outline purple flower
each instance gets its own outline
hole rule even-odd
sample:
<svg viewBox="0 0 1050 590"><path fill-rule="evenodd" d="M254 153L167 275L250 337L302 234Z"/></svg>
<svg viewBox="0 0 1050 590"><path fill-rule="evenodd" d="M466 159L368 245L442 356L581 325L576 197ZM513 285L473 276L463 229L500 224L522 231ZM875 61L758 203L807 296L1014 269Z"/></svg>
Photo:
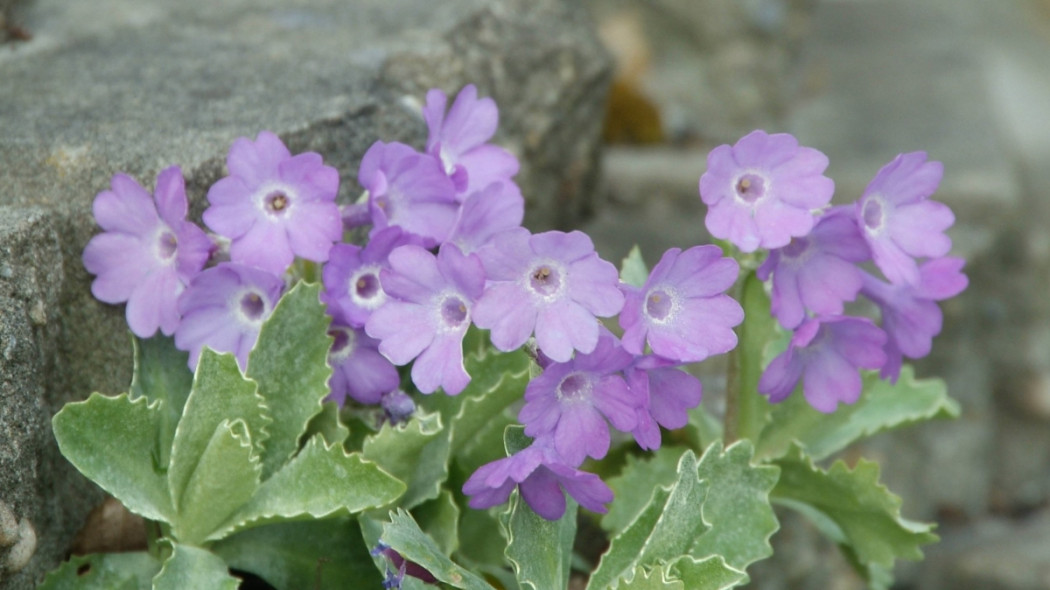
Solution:
<svg viewBox="0 0 1050 590"><path fill-rule="evenodd" d="M330 327L328 332L334 339L328 358L329 365L334 369L329 382L331 392L327 399L337 402L340 406L344 406L347 396L363 404L375 404L380 402L384 395L396 389L400 383L400 378L396 368L389 360L378 352L378 342L365 334L363 329L350 327L338 317Z"/></svg>
<svg viewBox="0 0 1050 590"><path fill-rule="evenodd" d="M803 380L803 393L807 402L814 408L825 413L833 412L839 402L850 404L858 399L862 389L862 382L858 368L879 369L887 359L882 347L886 341L886 334L866 318L842 317L819 317L806 320L795 330L787 350L774 358L762 374L758 386L759 392L769 396L771 402L776 403L784 400L791 394L799 380Z"/></svg>
<svg viewBox="0 0 1050 590"><path fill-rule="evenodd" d="M629 353L641 355L647 340L654 354L681 362L698 362L713 354L726 353L737 345L737 338L732 328L743 321L744 314L740 304L724 293L736 280L739 269L737 262L724 256L717 246L697 246L683 252L678 247L666 251L641 289L627 288L625 302L619 320L624 330L623 346Z"/></svg>
<svg viewBox="0 0 1050 590"><path fill-rule="evenodd" d="M426 151L439 159L445 172L453 182L458 194L466 196L483 189L494 182L505 182L511 184L510 179L518 172L519 166L517 159L503 148L485 143L494 135L498 125L498 108L491 98L478 99L476 87L468 84L458 94L446 116L447 97L440 89L432 89L427 94L423 115L429 130Z"/></svg>
<svg viewBox="0 0 1050 590"><path fill-rule="evenodd" d="M369 191L369 205L375 230L395 225L423 238L429 248L447 239L455 223L459 207L451 181L446 177L437 158L417 152L409 146L399 143L386 143L378 141L371 146L362 159L358 175L359 183Z"/></svg>
<svg viewBox="0 0 1050 590"><path fill-rule="evenodd" d="M796 237L785 247L771 251L765 262L757 270L757 277L765 282L772 274L771 312L785 329L795 329L806 317L806 310L822 315L837 315L843 313L843 302L854 300L861 287L861 271L855 264L870 259L870 251L853 217L845 208L834 208L822 217L811 233L804 237Z"/></svg>
<svg viewBox="0 0 1050 590"><path fill-rule="evenodd" d="M471 321L471 309L483 290L485 277L481 263L475 254L464 255L453 244L443 244L436 257L420 246L408 245L397 248L389 256L390 270L381 271L381 283L392 299L374 312L366 322L365 329L369 336L380 340L379 351L396 365L404 365L415 359L411 372L412 380L422 393L431 393L441 386L448 395L459 394L471 380L463 365L462 341Z"/></svg>
<svg viewBox="0 0 1050 590"><path fill-rule="evenodd" d="M207 197L211 205L203 214L204 222L215 232L231 239L230 254L232 261L263 269L277 275L282 275L296 256L315 261L326 261L332 244L342 238L342 221L335 199L339 183L339 174L334 168L323 165L320 154L309 152L293 156L277 136L268 131L261 131L254 142L246 138L240 138L234 142L226 160L230 175L219 180L209 189Z"/></svg>
<svg viewBox="0 0 1050 590"><path fill-rule="evenodd" d="M734 146L724 145L717 147L708 154L708 169L700 178L699 189L702 200L709 208L705 221L708 229L714 237L728 240L745 252L751 252L760 247L772 249L786 246L792 237L805 236L815 223L813 211L828 205L834 190L834 182L822 175L828 164L827 156L815 149L799 146L797 140L789 134L768 134L757 129L739 140Z"/></svg>
<svg viewBox="0 0 1050 590"><path fill-rule="evenodd" d="M178 309L184 318L175 333L175 344L178 349L190 352L189 367L195 369L202 349L205 345L218 352L229 352L235 355L242 370L246 369L249 352L253 348L263 322L270 316L284 288L283 281L269 272L236 263L223 263L199 273L178 301Z"/></svg>
<svg viewBox="0 0 1050 590"><path fill-rule="evenodd" d="M321 273L325 288L320 299L330 307L335 309L349 326L362 327L372 312L385 303L388 297L381 284L380 277L381 270L389 267L387 260L390 253L397 247L408 244L421 245L421 239L417 236L403 232L398 226L393 226L374 232L364 247L351 244L337 244L332 248L329 260Z"/></svg>
<svg viewBox="0 0 1050 590"><path fill-rule="evenodd" d="M916 285L898 285L888 284L866 273L863 276L863 294L879 306L882 314L882 329L889 335L884 349L888 358L880 373L883 378L896 382L899 375L903 356L915 359L923 357L931 351L933 337L940 333L942 326L942 313L936 302L952 297L962 292L968 286L968 278L960 271L965 261L959 258L946 257L928 261L918 268L919 280Z"/></svg>
<svg viewBox="0 0 1050 590"><path fill-rule="evenodd" d="M539 348L554 361L567 362L574 350L589 354L598 344L599 324L595 317L610 317L622 310L624 298L618 287L618 272L612 264L599 258L589 237L580 231L568 233L553 231L532 235L523 227L497 235L489 246L479 251L490 283L473 311L474 323L484 329L489 329L492 343L499 350L511 352L525 343L534 331Z"/></svg>
<svg viewBox="0 0 1050 590"><path fill-rule="evenodd" d="M947 205L927 199L938 188L944 169L940 162L927 161L927 153L919 151L899 155L877 173L856 204L856 214L864 236L871 248L875 264L891 282L915 284L919 281L918 267L913 257L939 257L948 254L952 241L943 232L954 223L954 215Z"/></svg>
<svg viewBox="0 0 1050 590"><path fill-rule="evenodd" d="M493 183L484 189L467 196L462 205L454 228L448 241L457 245L465 253L475 252L492 241L495 236L504 231L521 226L524 215L524 200L517 186L511 183Z"/></svg>
<svg viewBox="0 0 1050 590"><path fill-rule="evenodd" d="M702 384L696 377L679 369L677 364L669 360L650 355L636 359L625 373L632 394L644 401L644 406L637 411L638 423L632 432L636 440L643 449L654 450L659 448L661 444L660 426L671 430L683 427L689 422L688 410L698 406L702 397Z"/></svg>
<svg viewBox="0 0 1050 590"><path fill-rule="evenodd" d="M604 328L595 350L589 354L578 354L568 363L553 363L527 385L524 395L525 403L517 417L525 426L525 434L532 437L552 435L554 447L562 458L571 465L580 465L587 455L599 459L605 456L610 444L610 435L606 418L618 429L625 432L631 431L637 424L637 411L644 402L632 391L619 373L631 364L633 357L622 349L615 337Z"/></svg>
<svg viewBox="0 0 1050 590"><path fill-rule="evenodd" d="M98 194L93 205L94 218L104 231L90 240L83 253L83 262L87 270L96 276L91 287L93 295L101 301L113 304L127 301L126 318L131 331L141 338L149 338L159 329L166 335L171 335L178 326L180 318L176 303L178 297L207 261L213 246L203 231L192 223L185 220L188 205L181 171L177 166L165 169L158 175L155 193L153 197L128 175L118 174L112 178L111 189Z"/></svg>
<svg viewBox="0 0 1050 590"><path fill-rule="evenodd" d="M520 486L521 496L535 513L548 520L557 520L564 514L566 503L563 490L586 509L600 513L606 513L605 504L613 500L613 492L597 475L581 471L564 463L547 440L535 440L531 446L511 456L489 463L478 468L464 484L462 490L465 495L471 496L468 505L476 509L482 509L506 503L514 488Z"/></svg>
<svg viewBox="0 0 1050 590"><path fill-rule="evenodd" d="M393 425L407 422L415 411L416 407L414 402L410 396L400 389L396 389L383 395L380 401L380 405L384 412L385 417Z"/></svg>

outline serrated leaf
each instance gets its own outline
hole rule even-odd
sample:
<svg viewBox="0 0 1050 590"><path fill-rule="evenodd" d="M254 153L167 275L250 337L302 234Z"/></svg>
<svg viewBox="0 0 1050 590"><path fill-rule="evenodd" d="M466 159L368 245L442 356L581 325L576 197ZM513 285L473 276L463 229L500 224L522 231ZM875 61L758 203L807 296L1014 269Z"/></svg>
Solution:
<svg viewBox="0 0 1050 590"><path fill-rule="evenodd" d="M663 564L651 567L636 566L633 571L626 575L615 588L619 590L687 590L683 582L669 574L667 565Z"/></svg>
<svg viewBox="0 0 1050 590"><path fill-rule="evenodd" d="M163 418L158 401L148 405L146 397L129 400L127 393L112 397L93 393L86 401L66 404L52 419L53 429L61 452L79 471L123 503L130 511L151 520L170 522L174 511L165 475L156 455L156 434Z"/></svg>
<svg viewBox="0 0 1050 590"><path fill-rule="evenodd" d="M742 571L732 567L719 555L713 555L700 559L690 556L684 556L669 564L669 568L673 576L682 580L686 589L691 590L726 590L747 582L749 577Z"/></svg>
<svg viewBox="0 0 1050 590"><path fill-rule="evenodd" d="M203 452L213 439L220 424L227 422L241 421L246 427L253 446L252 451L253 455L260 455L262 448L260 440L266 438L268 426L271 422L263 398L257 394L257 385L243 377L233 354L220 354L205 348L201 354L193 380L192 389L185 406L175 434L168 473L168 483L174 503L181 510L184 506L182 496L189 480L196 471Z"/></svg>
<svg viewBox="0 0 1050 590"><path fill-rule="evenodd" d="M607 484L614 492L615 500L609 504L608 512L601 517L600 526L612 536L616 536L628 526L648 504L656 488L670 486L676 481L678 464L685 449L681 447L664 446L644 458L629 454L620 474L607 480Z"/></svg>
<svg viewBox="0 0 1050 590"><path fill-rule="evenodd" d="M342 421L340 417L340 409L337 403L330 401L322 403L322 410L310 420L302 442L304 443L317 434L321 434L327 443L341 445L349 438L350 430Z"/></svg>
<svg viewBox="0 0 1050 590"><path fill-rule="evenodd" d="M644 286L649 276L649 271L644 261L639 246L635 244L621 263L620 280L624 283L633 287L640 288Z"/></svg>
<svg viewBox="0 0 1050 590"><path fill-rule="evenodd" d="M451 556L459 547L458 532L458 525L461 512L455 501L452 493L446 489L442 489L438 497L417 506L411 512L421 529L431 537L445 555Z"/></svg>
<svg viewBox="0 0 1050 590"><path fill-rule="evenodd" d="M494 590L489 584L472 573L456 564L443 554L431 538L422 532L409 513L402 509L390 513L391 522L383 524L382 541L401 555L404 559L417 563L428 571L437 579L456 588L467 590Z"/></svg>
<svg viewBox="0 0 1050 590"><path fill-rule="evenodd" d="M152 580L163 565L152 556L144 552L125 553L95 554L83 556L74 556L57 568L49 573L37 590L151 590Z"/></svg>
<svg viewBox="0 0 1050 590"><path fill-rule="evenodd" d="M620 534L612 539L610 545L590 579L587 588L596 590L614 587L617 581L640 565L645 566L675 559L688 553L696 538L707 530L708 526L704 521L698 508L704 503L708 489L708 484L699 480L696 456L688 449L679 460L676 482L671 486L656 488L650 502L633 522Z"/></svg>
<svg viewBox="0 0 1050 590"><path fill-rule="evenodd" d="M443 426L440 414L430 414L419 411L415 414L409 422L395 426L385 423L379 432L365 439L361 454L367 459L376 463L389 473L407 484L407 488L398 505L408 509L438 496L442 484L448 477L450 434Z"/></svg>
<svg viewBox="0 0 1050 590"><path fill-rule="evenodd" d="M694 557L721 556L730 567L741 572L751 563L770 556L773 552L769 539L779 528L779 523L770 504L769 495L779 478L779 469L772 465L752 465L753 447L750 441L742 440L731 445L723 451L721 442L714 443L701 457L698 467L699 477L708 483L708 494L702 507L703 519L711 527L698 537L690 552ZM745 574L742 581L748 581Z"/></svg>
<svg viewBox="0 0 1050 590"><path fill-rule="evenodd" d="M880 432L922 421L939 418L956 418L959 414L959 405L948 396L944 382L939 379L916 380L911 365L904 365L896 385L882 380L875 371L863 374L864 389L858 401L851 405L840 405L832 414L824 414L810 407L801 395L793 395L772 409L772 418L758 442L758 452L761 457L774 458L784 455L794 441L801 445L814 460L823 459L856 441Z"/></svg>
<svg viewBox="0 0 1050 590"><path fill-rule="evenodd" d="M405 485L357 453L348 454L338 445L326 445L321 437L314 436L300 453L269 479L264 482L250 500L209 536L208 540L218 540L237 531L274 522L282 522L351 514L390 503L403 493Z"/></svg>
<svg viewBox="0 0 1050 590"><path fill-rule="evenodd" d="M514 491L510 499L508 509L500 515L502 532L507 541L505 553L513 568L520 588L536 590L552 590L568 588L571 559L576 530L577 502L567 498L565 513L556 521L549 521L538 515L522 500L519 491Z"/></svg>
<svg viewBox="0 0 1050 590"><path fill-rule="evenodd" d="M159 463L165 466L169 464L171 450L176 428L192 386L193 374L187 367L188 353L175 348L173 337L159 335L148 339L141 339L131 336L134 354L133 375L129 393L131 398L142 396L151 401L160 401L162 417L157 434L157 454Z"/></svg>
<svg viewBox="0 0 1050 590"><path fill-rule="evenodd" d="M767 343L775 334L775 320L770 314L770 301L762 283L753 271L749 271L742 279L740 302L745 312L744 322L738 327L739 341L737 348L730 352L730 363L737 365L729 369L737 372L735 392L730 392L736 399L735 439L755 440L768 421L770 406L767 398L758 393L758 384L763 368L763 353Z"/></svg>
<svg viewBox="0 0 1050 590"><path fill-rule="evenodd" d="M211 549L226 561L231 568L254 573L279 590L344 590L349 587L360 588L380 588L382 580L363 541L358 523L347 517L331 518L272 524L241 531L214 544Z"/></svg>
<svg viewBox="0 0 1050 590"><path fill-rule="evenodd" d="M833 539L848 546L860 565L872 564L890 569L897 558L916 560L922 557L920 546L934 542L938 539L931 531L932 525L906 520L900 516L900 499L878 482L879 464L861 459L851 471L842 460L835 462L826 472L814 466L811 459L805 456L796 446L775 463L781 467L781 477L772 494L775 500L788 500L785 506L794 507L799 503L806 505L835 524L841 532L841 537ZM818 519L814 522L825 531L829 526ZM802 514L813 519L810 511L803 510Z"/></svg>
<svg viewBox="0 0 1050 590"><path fill-rule="evenodd" d="M182 501L172 529L174 539L187 544L200 544L229 517L249 500L259 487L261 468L258 457L254 452L250 434L243 420L225 420L218 425L188 479L182 495Z"/></svg>
<svg viewBox="0 0 1050 590"><path fill-rule="evenodd" d="M188 589L201 590L237 590L240 583L239 579L229 575L227 564L219 556L205 549L176 543L170 556L165 562L161 570L153 580L153 590L184 590Z"/></svg>
<svg viewBox="0 0 1050 590"><path fill-rule="evenodd" d="M332 372L327 363L327 356L332 340L327 331L330 321L319 299L320 285L300 283L282 296L271 315L262 326L257 343L249 355L247 375L258 384L260 393L265 399L273 420L269 428L270 435L263 458L263 480L267 479L295 454L299 447L300 438L312 417L321 411L321 402L329 393L327 382Z"/></svg>

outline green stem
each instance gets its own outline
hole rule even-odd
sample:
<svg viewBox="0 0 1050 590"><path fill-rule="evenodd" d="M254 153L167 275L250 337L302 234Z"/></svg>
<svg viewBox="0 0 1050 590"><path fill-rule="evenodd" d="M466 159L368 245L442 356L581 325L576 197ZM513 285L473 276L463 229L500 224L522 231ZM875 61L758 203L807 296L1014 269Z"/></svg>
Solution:
<svg viewBox="0 0 1050 590"><path fill-rule="evenodd" d="M742 276L734 288L734 295L741 304L745 313L744 322L738 327L739 341L737 347L730 353L728 361L724 438L727 445L740 439L756 441L765 425L769 409L767 400L758 393L758 383L761 375L764 350L774 332L774 320L770 314L770 303L762 282L757 277L753 269L755 265L747 265L742 271Z"/></svg>

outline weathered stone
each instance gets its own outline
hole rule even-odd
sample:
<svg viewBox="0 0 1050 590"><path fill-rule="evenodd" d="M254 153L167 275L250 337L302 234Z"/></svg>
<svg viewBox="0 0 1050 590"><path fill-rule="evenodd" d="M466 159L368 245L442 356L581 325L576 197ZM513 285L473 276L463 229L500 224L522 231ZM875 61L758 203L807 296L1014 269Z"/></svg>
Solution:
<svg viewBox="0 0 1050 590"><path fill-rule="evenodd" d="M952 590L962 588L979 588L983 590L1045 590L1050 584L1050 514L1035 514L1021 522L1001 519L985 519L951 531L943 543L930 549L917 586L925 590Z"/></svg>
<svg viewBox="0 0 1050 590"><path fill-rule="evenodd" d="M450 0L437 3L415 0L309 0L291 5L281 1L35 0L20 13L21 23L34 34L32 40L0 47L0 256L0 497L19 519L28 518L39 537L35 556L21 572L2 579L0 589L31 588L63 555L75 532L100 495L59 456L50 431L50 417L64 403L93 391L116 392L126 389L130 376L130 354L122 308L93 302L80 258L83 246L97 230L90 215L91 201L117 171L128 173L150 188L159 170L176 163L185 172L193 219L201 217L207 187L223 175L225 155L233 140L268 128L282 137L293 152L315 150L342 173L341 203L357 197L356 168L366 148L377 139L421 144L426 132L419 111L426 88L438 86L451 93L472 82L501 106L501 128L496 139L523 160L518 179L529 201L527 221L535 230L569 225L588 208L597 173L598 137L610 66L582 8L568 0Z"/></svg>

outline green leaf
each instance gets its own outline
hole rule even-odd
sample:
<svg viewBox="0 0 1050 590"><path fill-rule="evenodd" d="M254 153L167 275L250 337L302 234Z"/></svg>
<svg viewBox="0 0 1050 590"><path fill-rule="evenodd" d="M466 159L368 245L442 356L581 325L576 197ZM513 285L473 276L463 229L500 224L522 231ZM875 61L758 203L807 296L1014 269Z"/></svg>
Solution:
<svg viewBox="0 0 1050 590"><path fill-rule="evenodd" d="M246 504L209 536L209 540L218 540L237 531L269 523L329 517L338 514L346 515L388 504L404 492L405 485L372 463L363 459L359 453L348 454L338 445L326 445L321 437L314 436L300 453L269 479L264 482Z"/></svg>
<svg viewBox="0 0 1050 590"><path fill-rule="evenodd" d="M701 515L701 508L707 495L708 484L699 480L696 457L691 450L687 450L680 459L677 470L677 478L673 486L656 488L650 502L633 522L623 532L612 539L609 547L587 585L588 589L603 589L615 587L617 580L635 570L637 566L654 565L662 561L672 560L688 553L696 538L705 532L708 528Z"/></svg>
<svg viewBox="0 0 1050 590"><path fill-rule="evenodd" d="M382 581L361 535L360 527L355 520L344 517L271 524L242 531L213 544L212 550L226 561L230 567L257 575L279 590L344 590L349 587L362 588L379 588Z"/></svg>
<svg viewBox="0 0 1050 590"><path fill-rule="evenodd" d="M549 521L538 515L523 501L519 492L515 490L511 497L508 509L501 514L502 531L507 541L505 554L514 569L519 586L524 590L553 590L567 588L570 574L570 565L576 530L577 503L568 498L565 514L556 521Z"/></svg>
<svg viewBox="0 0 1050 590"><path fill-rule="evenodd" d="M161 563L152 556L144 552L96 554L82 556L74 556L47 575L37 590L151 590L153 578L161 568Z"/></svg>
<svg viewBox="0 0 1050 590"><path fill-rule="evenodd" d="M153 590L185 590L191 588L195 590L237 590L240 583L239 579L229 575L227 564L219 556L205 549L176 543L173 548L173 552L153 581Z"/></svg>
<svg viewBox="0 0 1050 590"><path fill-rule="evenodd" d="M156 454L156 436L163 418L159 402L149 405L145 398L129 399L127 394L112 397L93 393L86 401L66 404L52 419L53 429L61 452L79 471L123 503L132 512L151 520L170 522L174 511L166 480Z"/></svg>
<svg viewBox="0 0 1050 590"><path fill-rule="evenodd" d="M748 576L742 571L733 568L719 555L714 555L701 559L690 556L683 556L670 564L669 568L673 575L684 581L684 587L689 590L725 590L747 582Z"/></svg>
<svg viewBox="0 0 1050 590"><path fill-rule="evenodd" d="M190 475L183 492L178 514L173 524L172 534L178 541L188 544L200 544L229 517L249 500L259 487L261 469L258 456L254 452L250 434L243 420L238 419L232 422L225 420L218 425Z"/></svg>
<svg viewBox="0 0 1050 590"><path fill-rule="evenodd" d="M332 340L327 331L330 321L319 299L320 285L299 283L282 297L271 315L262 326L257 343L249 355L247 375L259 384L259 392L265 399L273 419L263 459L263 480L270 478L298 449L301 435L305 432L311 417L321 411L321 402L329 393L327 382L332 372L326 361Z"/></svg>
<svg viewBox="0 0 1050 590"><path fill-rule="evenodd" d="M633 287L642 288L649 277L649 271L644 261L639 246L635 244L621 263L620 280L624 283Z"/></svg>
<svg viewBox="0 0 1050 590"><path fill-rule="evenodd" d="M342 445L348 438L350 434L349 428L341 421L339 404L331 401L322 403L322 411L311 419L301 442L305 442L317 434L321 434L327 443Z"/></svg>
<svg viewBox="0 0 1050 590"><path fill-rule="evenodd" d="M192 386L193 374L187 367L188 353L175 348L173 338L159 335L149 339L142 339L132 336L134 355L133 375L129 394L131 398L143 396L152 402L160 400L162 417L157 434L157 452L159 464L166 466L169 464L171 450L176 428Z"/></svg>
<svg viewBox="0 0 1050 590"><path fill-rule="evenodd" d="M639 565L626 575L615 588L619 590L687 590L683 582L669 573L669 567L665 565L658 565L650 568Z"/></svg>
<svg viewBox="0 0 1050 590"><path fill-rule="evenodd" d="M777 467L766 465L752 465L753 448L750 441L740 440L723 451L720 441L709 447L700 460L698 468L699 477L708 484L708 494L702 507L703 519L711 528L699 536L689 553L695 557L722 556L729 567L742 572L751 563L770 556L773 552L768 540L780 527L770 503L769 494L776 484L780 473Z"/></svg>
<svg viewBox="0 0 1050 590"><path fill-rule="evenodd" d="M601 518L600 526L612 536L616 536L628 526L648 504L656 488L670 486L677 480L677 466L685 449L681 447L664 446L642 459L635 455L628 455L624 466L620 474L607 480L607 484L614 492L615 500L609 504L608 512Z"/></svg>
<svg viewBox="0 0 1050 590"><path fill-rule="evenodd" d="M389 473L407 484L407 489L398 504L407 509L438 496L442 484L448 476L450 432L443 427L440 414L430 414L420 411L415 414L409 422L395 426L385 423L379 432L365 439L361 453L365 458L376 463Z"/></svg>
<svg viewBox="0 0 1050 590"><path fill-rule="evenodd" d="M409 513L402 509L390 513L391 522L384 524L381 540L407 560L414 562L423 567L439 580L456 588L467 590L493 590L492 586L472 573L456 564L443 554L431 538L422 532Z"/></svg>
<svg viewBox="0 0 1050 590"><path fill-rule="evenodd" d="M417 506L411 512L414 518L424 532L433 538L443 553L449 556L459 548L458 527L461 511L455 501L452 493L446 489L442 489L438 497Z"/></svg>
<svg viewBox="0 0 1050 590"><path fill-rule="evenodd" d="M270 421L263 398L257 394L257 384L244 378L241 373L235 357L231 354L219 354L205 347L200 356L189 397L186 401L182 416L175 434L168 474L168 482L175 505L182 511L185 504L181 498L190 479L197 470L206 447L211 444L220 424L227 422L241 421L247 428L249 437L253 444L252 455L260 455L262 447L259 439L265 439Z"/></svg>
<svg viewBox="0 0 1050 590"><path fill-rule="evenodd" d="M900 500L878 482L879 464L861 459L852 471L841 461L836 461L826 472L817 467L796 446L775 463L781 467L781 477L772 494L774 499L796 509L800 503L810 508L800 512L811 519L824 532L832 531L832 539L847 546L858 563L865 567L869 565L891 568L896 558L915 560L922 558L920 546L934 542L938 537L931 532L933 525L904 520L900 515ZM838 528L838 534L830 527L828 520Z"/></svg>
<svg viewBox="0 0 1050 590"><path fill-rule="evenodd" d="M766 346L775 333L775 320L770 314L770 301L763 284L757 277L754 271L749 271L743 278L740 301L745 313L744 322L738 327L739 341L737 348L730 353L730 363L736 365L729 370L738 372L735 391L728 393L737 397L736 438L755 440L767 422L770 405L767 398L758 393L758 384L763 368L763 353Z"/></svg>
<svg viewBox="0 0 1050 590"><path fill-rule="evenodd" d="M771 421L757 443L759 457L774 458L784 455L793 442L798 442L815 461L825 458L854 442L882 431L936 418L956 418L959 414L959 405L948 396L944 382L939 379L916 380L911 365L904 365L896 385L881 380L876 372L865 373L863 377L864 388L860 399L853 405L840 405L832 414L825 414L811 408L798 391L773 409Z"/></svg>

